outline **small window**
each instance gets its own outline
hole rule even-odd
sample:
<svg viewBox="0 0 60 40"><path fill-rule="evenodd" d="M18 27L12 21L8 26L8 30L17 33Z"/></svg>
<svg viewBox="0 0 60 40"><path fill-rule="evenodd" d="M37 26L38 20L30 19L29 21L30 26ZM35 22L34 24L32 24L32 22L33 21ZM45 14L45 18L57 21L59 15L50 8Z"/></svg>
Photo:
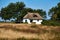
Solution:
<svg viewBox="0 0 60 40"><path fill-rule="evenodd" d="M30 20L31 23L33 20Z"/></svg>
<svg viewBox="0 0 60 40"><path fill-rule="evenodd" d="M33 17L37 17L37 15L33 15Z"/></svg>
<svg viewBox="0 0 60 40"><path fill-rule="evenodd" d="M25 20L25 23L27 23L27 20Z"/></svg>
<svg viewBox="0 0 60 40"><path fill-rule="evenodd" d="M39 21L39 20L40 19L36 20Z"/></svg>

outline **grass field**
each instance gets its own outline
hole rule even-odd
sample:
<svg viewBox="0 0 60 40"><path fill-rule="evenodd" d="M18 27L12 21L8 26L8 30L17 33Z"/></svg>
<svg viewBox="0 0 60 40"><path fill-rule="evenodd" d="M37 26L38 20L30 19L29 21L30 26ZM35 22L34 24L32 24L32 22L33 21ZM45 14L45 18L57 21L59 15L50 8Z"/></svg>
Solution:
<svg viewBox="0 0 60 40"><path fill-rule="evenodd" d="M45 26L41 25L29 24L20 24L8 23L0 23L0 40L60 40L60 27L56 26Z"/></svg>

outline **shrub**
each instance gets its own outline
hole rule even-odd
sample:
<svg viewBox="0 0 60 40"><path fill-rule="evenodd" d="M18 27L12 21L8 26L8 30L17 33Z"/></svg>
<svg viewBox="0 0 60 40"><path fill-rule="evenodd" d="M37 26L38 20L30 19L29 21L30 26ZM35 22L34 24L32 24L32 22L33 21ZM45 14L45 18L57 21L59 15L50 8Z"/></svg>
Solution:
<svg viewBox="0 0 60 40"><path fill-rule="evenodd" d="M50 20L43 20L42 24L44 25L53 26L60 26L60 23L58 21Z"/></svg>

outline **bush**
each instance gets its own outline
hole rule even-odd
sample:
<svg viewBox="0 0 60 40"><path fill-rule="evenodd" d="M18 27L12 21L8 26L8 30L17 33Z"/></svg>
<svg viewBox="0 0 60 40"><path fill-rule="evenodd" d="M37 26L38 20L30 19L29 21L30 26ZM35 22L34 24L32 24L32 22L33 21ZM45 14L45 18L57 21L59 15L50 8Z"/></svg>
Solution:
<svg viewBox="0 0 60 40"><path fill-rule="evenodd" d="M60 26L60 23L58 21L50 20L43 20L42 24L44 25L53 26Z"/></svg>

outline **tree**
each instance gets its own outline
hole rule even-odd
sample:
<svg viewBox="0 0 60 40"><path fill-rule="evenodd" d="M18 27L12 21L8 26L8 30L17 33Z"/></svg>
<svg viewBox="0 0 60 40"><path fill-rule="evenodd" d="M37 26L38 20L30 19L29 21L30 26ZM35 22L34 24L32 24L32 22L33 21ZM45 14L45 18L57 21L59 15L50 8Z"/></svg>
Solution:
<svg viewBox="0 0 60 40"><path fill-rule="evenodd" d="M39 9L35 10L37 9L27 8L23 8L25 9L21 10L19 16L18 16L16 21L21 22L23 18L28 12L37 13L39 13L44 19L46 16L46 12L42 10Z"/></svg>
<svg viewBox="0 0 60 40"><path fill-rule="evenodd" d="M8 20L12 18L16 18L18 16L18 12L22 10L25 6L26 5L22 2L18 2L14 3L10 3L7 7L1 9L1 15L0 15L4 20Z"/></svg>
<svg viewBox="0 0 60 40"><path fill-rule="evenodd" d="M51 16L51 19L54 20L60 20L60 3L58 3L57 6L53 7L49 10L49 16Z"/></svg>
<svg viewBox="0 0 60 40"><path fill-rule="evenodd" d="M46 12L41 9L38 9L33 11L36 12L40 14L43 18L46 18Z"/></svg>
<svg viewBox="0 0 60 40"><path fill-rule="evenodd" d="M25 7L25 4L22 2L17 2L15 3L11 3L7 6L1 9L1 14L0 12L1 15L0 16L5 20L10 20L12 18L17 18L16 21L21 21L25 15L29 12L30 12L34 13L32 12L38 13L43 17L45 17L46 13L46 12L40 9L36 9L38 10L34 9Z"/></svg>
<svg viewBox="0 0 60 40"><path fill-rule="evenodd" d="M25 8L21 10L19 14L19 16L18 16L16 21L19 22L21 22L24 16L29 12L33 12L33 9L29 8Z"/></svg>

